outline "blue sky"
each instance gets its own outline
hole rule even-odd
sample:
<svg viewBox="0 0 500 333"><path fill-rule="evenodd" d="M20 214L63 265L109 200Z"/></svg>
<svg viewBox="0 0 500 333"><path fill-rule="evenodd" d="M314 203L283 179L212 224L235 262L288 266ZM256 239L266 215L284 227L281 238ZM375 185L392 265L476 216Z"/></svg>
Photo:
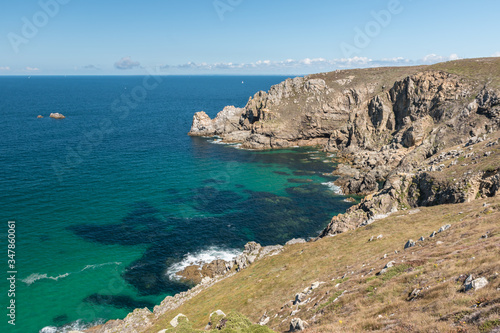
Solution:
<svg viewBox="0 0 500 333"><path fill-rule="evenodd" d="M464 58L500 56L499 22L500 2L496 0L458 1L402 0L360 0L356 1L298 0L99 0L0 0L0 75L34 74L95 75L126 75L150 73L165 74L304 74L345 68L428 63Z"/></svg>

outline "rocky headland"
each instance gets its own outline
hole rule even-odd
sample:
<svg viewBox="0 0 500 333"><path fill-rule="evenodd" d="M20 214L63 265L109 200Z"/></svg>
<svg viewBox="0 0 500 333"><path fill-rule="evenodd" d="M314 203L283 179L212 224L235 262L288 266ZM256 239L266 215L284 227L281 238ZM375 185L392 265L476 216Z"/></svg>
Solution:
<svg viewBox="0 0 500 333"><path fill-rule="evenodd" d="M271 88L268 92L261 91L252 96L244 108L228 106L212 120L203 111L195 114L189 136L220 136L225 142L238 142L246 149L273 149L300 146L320 146L323 150L336 153L341 163L333 173L339 177L335 184L341 187L344 194L368 195L362 203L349 209L347 213L335 217L319 237L335 234L368 224L379 218L401 209L447 203L467 202L478 196L494 196L500 187L498 167L462 174L453 173L453 180L445 185L438 175L443 161L453 159L454 165L446 165L446 173L452 174L451 168L467 156L465 144L471 145L487 139L494 143L500 123L500 89L494 75L500 68L499 58L487 58L452 62L424 67L382 68L338 71L289 79ZM440 155L452 147L457 148L449 155ZM474 70L479 68L481 74L474 76ZM483 75L488 69L491 76Z"/></svg>
<svg viewBox="0 0 500 333"><path fill-rule="evenodd" d="M334 173L343 193L363 195L364 199L345 213L334 217L314 241L292 240L284 246L264 247L252 242L246 245L243 254L230 262L219 260L203 266L188 267L178 275L198 285L187 292L166 299L151 312L147 309L136 310L123 320L111 321L88 332L193 332L209 323L206 330L223 330L235 315L226 316L224 312L238 311L248 316L251 321L278 331L338 332L371 330L421 332L435 331L466 332L492 332L499 328L500 218L500 57L454 61L430 66L367 69L338 71L285 80L268 91L256 93L243 108L227 106L213 120L204 112L195 113L189 136L218 136L227 143L240 143L246 149L275 149L299 146L316 146L337 156L339 164ZM216 321L212 316L220 308L219 316Z"/></svg>

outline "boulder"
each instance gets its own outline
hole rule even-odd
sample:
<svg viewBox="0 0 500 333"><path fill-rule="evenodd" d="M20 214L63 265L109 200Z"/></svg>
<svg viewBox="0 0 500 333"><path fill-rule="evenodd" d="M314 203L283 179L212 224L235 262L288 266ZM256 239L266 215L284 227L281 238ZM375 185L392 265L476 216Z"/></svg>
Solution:
<svg viewBox="0 0 500 333"><path fill-rule="evenodd" d="M38 115L37 118L39 118L39 119L44 117L42 115Z"/></svg>
<svg viewBox="0 0 500 333"><path fill-rule="evenodd" d="M304 321L299 318L294 318L291 320L289 332L294 332L301 331L308 327L308 323Z"/></svg>
<svg viewBox="0 0 500 333"><path fill-rule="evenodd" d="M270 321L270 317L269 317L265 314L263 314L258 323L258 325L264 326L265 325Z"/></svg>
<svg viewBox="0 0 500 333"><path fill-rule="evenodd" d="M295 305L301 303L302 303L306 300L307 296L307 294L302 292L300 293L298 293L295 295L295 299L293 303Z"/></svg>
<svg viewBox="0 0 500 333"><path fill-rule="evenodd" d="M473 290L477 290L483 288L488 284L488 280L487 279L483 277L475 279L474 278L471 274L465 281L464 283L464 287L465 291Z"/></svg>
<svg viewBox="0 0 500 333"><path fill-rule="evenodd" d="M186 319L184 320L189 321L189 319L184 314L180 313L170 321L171 326L176 327L179 325L180 321L181 320Z"/></svg>
<svg viewBox="0 0 500 333"><path fill-rule="evenodd" d="M404 246L404 250L405 249L412 247L416 245L415 241L414 241L410 239L409 239Z"/></svg>
<svg viewBox="0 0 500 333"><path fill-rule="evenodd" d="M449 229L451 226L452 225L448 224L443 226L438 230L438 233L440 233Z"/></svg>

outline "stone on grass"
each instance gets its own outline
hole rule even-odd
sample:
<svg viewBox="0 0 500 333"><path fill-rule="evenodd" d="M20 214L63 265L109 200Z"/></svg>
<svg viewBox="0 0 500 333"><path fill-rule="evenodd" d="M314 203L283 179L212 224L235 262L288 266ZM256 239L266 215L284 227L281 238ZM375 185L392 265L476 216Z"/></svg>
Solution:
<svg viewBox="0 0 500 333"><path fill-rule="evenodd" d="M189 321L187 317L187 316L183 315L185 314L180 313L170 321L170 323L173 327L177 327L179 324L179 320L185 318L186 321Z"/></svg>
<svg viewBox="0 0 500 333"><path fill-rule="evenodd" d="M265 314L263 314L258 323L258 325L264 326L265 325L270 321L270 317L269 317Z"/></svg>
<svg viewBox="0 0 500 333"><path fill-rule="evenodd" d="M487 285L488 285L488 281L487 279L483 277L475 279L474 279L472 275L471 275L465 280L464 285L465 291L471 290L472 289L477 290L483 288Z"/></svg>
<svg viewBox="0 0 500 333"><path fill-rule="evenodd" d="M304 330L308 326L307 322L304 321L299 318L294 318L291 320L289 332L295 332Z"/></svg>
<svg viewBox="0 0 500 333"><path fill-rule="evenodd" d="M449 229L451 226L452 225L448 224L443 226L439 229L438 233L442 232Z"/></svg>
<svg viewBox="0 0 500 333"><path fill-rule="evenodd" d="M405 249L415 246L415 242L413 240L409 239L404 246L404 250Z"/></svg>

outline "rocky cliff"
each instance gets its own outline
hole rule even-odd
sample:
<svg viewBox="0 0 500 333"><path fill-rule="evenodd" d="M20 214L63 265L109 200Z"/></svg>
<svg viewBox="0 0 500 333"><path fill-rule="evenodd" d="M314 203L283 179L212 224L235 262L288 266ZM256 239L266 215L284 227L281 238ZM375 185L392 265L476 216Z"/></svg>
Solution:
<svg viewBox="0 0 500 333"><path fill-rule="evenodd" d="M326 151L335 152L340 159L345 161L333 172L340 177L336 182L346 194L372 194L361 203L353 207L345 214L334 217L321 236L331 235L371 223L378 218L403 208L469 201L474 196L495 195L497 191L496 183L498 168L494 165L487 171L453 177L457 179L453 184L440 182L438 187L431 173L439 166L427 168L432 158L453 147L457 149L471 141L483 140L488 136L493 137L500 127L500 87L497 79L500 66L499 57L458 61L430 66L339 71L289 79L273 87L267 92L261 91L252 96L244 108L226 107L212 120L203 112L196 112L189 135L207 136L218 135L228 142L240 142L245 149L266 149L319 144ZM462 150L454 159L466 158ZM465 191L464 186L473 190ZM379 189L379 183L385 184Z"/></svg>

